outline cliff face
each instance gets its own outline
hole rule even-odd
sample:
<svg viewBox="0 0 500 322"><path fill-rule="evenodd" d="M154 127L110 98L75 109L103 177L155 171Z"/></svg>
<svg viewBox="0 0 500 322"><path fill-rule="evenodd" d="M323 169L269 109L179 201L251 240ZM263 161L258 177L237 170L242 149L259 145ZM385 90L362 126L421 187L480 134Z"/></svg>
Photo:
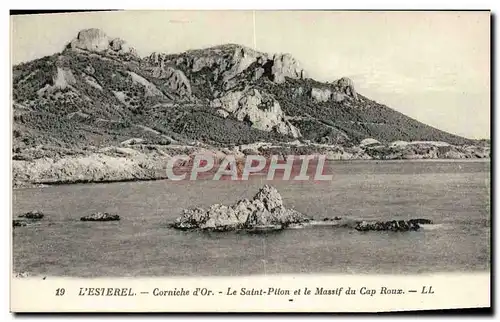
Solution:
<svg viewBox="0 0 500 322"><path fill-rule="evenodd" d="M117 147L130 140L142 143L130 147L143 154L175 144L182 146L207 146L216 149L260 142L284 145L298 140L302 146L329 146L333 152L340 148L350 150L369 137L388 147L392 141L443 141L453 145L476 145L477 142L441 131L421 123L374 101L357 92L355 84L346 76L331 82L321 83L307 77L299 62L289 54L267 54L234 43L175 54L153 53L141 59L133 48L122 39L110 37L97 28L79 31L62 52L13 67L13 154L15 160L30 162L45 157L56 159L67 156L86 156L107 147ZM363 148L363 153L353 152L353 156L368 155L378 158L389 151ZM456 155L453 149L448 155Z"/></svg>

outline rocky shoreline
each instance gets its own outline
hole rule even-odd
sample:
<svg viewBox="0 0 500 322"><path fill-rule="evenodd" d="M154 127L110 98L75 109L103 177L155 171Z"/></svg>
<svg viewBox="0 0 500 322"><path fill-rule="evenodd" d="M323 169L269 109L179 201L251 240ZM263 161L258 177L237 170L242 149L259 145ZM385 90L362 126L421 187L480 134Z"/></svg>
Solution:
<svg viewBox="0 0 500 322"><path fill-rule="evenodd" d="M101 212L97 212L90 215L84 216L80 218L80 221L118 221L120 220L120 216L116 214L112 214L104 212L104 213Z"/></svg>
<svg viewBox="0 0 500 322"><path fill-rule="evenodd" d="M48 217L40 211L31 211L26 213L25 213L18 216L12 220L13 228L20 227L24 227L31 226L35 224L40 224L42 221L42 219ZM85 222L97 222L118 221L121 219L119 215L105 212L96 212L82 217L78 220ZM51 225L50 221L47 225Z"/></svg>
<svg viewBox="0 0 500 322"><path fill-rule="evenodd" d="M168 160L174 155L194 155L200 153L211 154L220 159L232 154L236 159L241 159L248 155L261 155L267 157L271 155L324 155L328 161L389 160L490 160L490 147L463 146L463 147L452 146L442 142L406 142L400 141L385 145L375 140L365 140L358 146L346 147L297 141L277 144L266 142L259 142L237 146L230 148L218 148L194 142L190 145L135 145L124 147L110 147L71 154L57 153L41 148L35 151L26 151L21 156L16 154L12 162L13 188L24 188L60 184L121 182L122 181L140 181L168 179L165 171Z"/></svg>
<svg viewBox="0 0 500 322"><path fill-rule="evenodd" d="M242 231L253 233L265 233L290 229L298 229L321 226L353 229L361 232L372 231L388 231L399 232L416 231L420 229L422 225L428 225L433 224L432 220L421 218L405 220L371 221L349 218L344 218L337 216L324 218L323 220L316 220L311 216L303 214L297 210L285 207L282 197L275 187L265 184L251 199L241 199L232 205L214 204L207 209L197 207L184 209L180 216L173 222L168 224L169 228L185 231L219 232ZM40 222L47 215L39 211L30 211L13 219L13 228L29 226ZM102 212L96 212L89 215L83 216L78 220L86 222L97 222L120 221L121 217L117 214Z"/></svg>

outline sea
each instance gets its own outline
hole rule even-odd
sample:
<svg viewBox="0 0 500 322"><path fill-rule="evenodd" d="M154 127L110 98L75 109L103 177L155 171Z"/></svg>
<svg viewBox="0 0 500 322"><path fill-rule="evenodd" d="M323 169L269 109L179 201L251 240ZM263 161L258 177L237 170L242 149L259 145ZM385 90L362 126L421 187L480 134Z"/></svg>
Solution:
<svg viewBox="0 0 500 322"><path fill-rule="evenodd" d="M490 270L491 250L490 161L467 160L463 161L337 161L328 163L326 172L333 176L331 181L268 181L264 176L253 176L248 181L210 180L186 181L154 181L59 185L13 190L12 217L34 210L43 211L47 216L36 225L12 229L13 272L26 272L31 275L66 277L161 277L184 276L229 276L283 274L425 274L441 272L484 272ZM208 207L215 203L232 204L243 198L252 198L264 184L274 185L282 195L285 207L295 209L316 219L339 217L372 220L384 220L422 218L431 219L433 224L413 232L359 232L354 229L322 226L257 234L245 232L229 232L219 233L180 231L168 227L187 207ZM81 222L79 218L97 211L119 214L122 220L114 222Z"/></svg>

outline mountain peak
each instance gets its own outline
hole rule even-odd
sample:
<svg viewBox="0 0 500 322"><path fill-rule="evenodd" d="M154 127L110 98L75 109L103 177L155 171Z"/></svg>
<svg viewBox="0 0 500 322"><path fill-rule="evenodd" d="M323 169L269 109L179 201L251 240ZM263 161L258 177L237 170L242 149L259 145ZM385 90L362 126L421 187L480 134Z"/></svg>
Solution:
<svg viewBox="0 0 500 322"><path fill-rule="evenodd" d="M427 126L357 93L353 81L346 77L330 82L321 82L308 77L299 62L289 54L260 52L246 46L232 43L178 53L155 53L140 59L123 39L110 37L103 30L92 28L79 31L63 52L15 66L13 70L13 92L16 131L15 146L19 151L39 146L72 148L78 145L93 147L108 144L120 145L130 139L164 144L165 135L178 142L189 142L193 140L214 145L249 144L257 142L286 142L295 139L321 144L352 146L369 137L385 144L398 140L407 141L445 141L452 144L466 144L470 141Z"/></svg>
<svg viewBox="0 0 500 322"><path fill-rule="evenodd" d="M75 50L82 50L94 52L107 52L107 53L123 55L129 54L134 56L138 56L136 50L128 45L125 41L119 38L112 38L106 35L106 34L103 30L96 28L82 29L68 46L68 49Z"/></svg>

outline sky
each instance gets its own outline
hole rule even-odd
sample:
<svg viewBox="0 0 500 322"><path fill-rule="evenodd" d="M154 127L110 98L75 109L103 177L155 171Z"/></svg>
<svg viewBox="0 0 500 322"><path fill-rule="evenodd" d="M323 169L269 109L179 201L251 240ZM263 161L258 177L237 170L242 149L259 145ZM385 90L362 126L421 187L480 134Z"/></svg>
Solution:
<svg viewBox="0 0 500 322"><path fill-rule="evenodd" d="M173 53L227 43L238 43L266 53L289 53L297 59L310 77L320 81L332 81L341 77L348 77L352 79L358 92L420 121L443 130L470 138L490 138L490 12L428 12L283 11L123 11L119 12L105 12L15 16L11 17L11 62L16 64L59 52L84 28L101 28L108 36L123 38L143 56L156 52Z"/></svg>

